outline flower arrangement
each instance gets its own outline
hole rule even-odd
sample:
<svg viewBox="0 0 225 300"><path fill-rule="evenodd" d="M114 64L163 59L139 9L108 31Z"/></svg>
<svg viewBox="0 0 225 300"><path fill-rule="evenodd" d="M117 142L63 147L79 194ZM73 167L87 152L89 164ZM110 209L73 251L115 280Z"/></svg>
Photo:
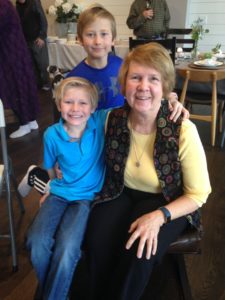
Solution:
<svg viewBox="0 0 225 300"><path fill-rule="evenodd" d="M53 15L56 16L56 22L60 23L77 22L81 10L75 2L75 0L55 0L55 3L48 8L48 11L49 15Z"/></svg>
<svg viewBox="0 0 225 300"><path fill-rule="evenodd" d="M204 29L204 20L199 17L198 19L193 22L191 26L192 30L192 39L195 39L193 40L198 41L203 38L203 36L207 33L209 33L209 29Z"/></svg>
<svg viewBox="0 0 225 300"><path fill-rule="evenodd" d="M198 53L198 44L199 40L203 39L203 36L207 33L209 33L209 29L205 29L204 26L204 20L202 18L198 17L198 19L193 22L191 26L192 30L191 36L195 41L195 46L193 50L193 56L194 58L197 57Z"/></svg>

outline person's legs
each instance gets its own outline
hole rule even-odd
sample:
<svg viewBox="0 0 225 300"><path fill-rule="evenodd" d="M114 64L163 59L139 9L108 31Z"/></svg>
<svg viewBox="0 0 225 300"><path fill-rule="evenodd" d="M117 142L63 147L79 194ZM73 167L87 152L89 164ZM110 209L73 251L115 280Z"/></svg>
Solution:
<svg viewBox="0 0 225 300"><path fill-rule="evenodd" d="M68 202L62 199L52 195L50 195L45 201L42 205L30 228L29 228L27 236L27 242L26 244L28 249L31 253L31 261L36 273L39 282L39 286L43 291L43 289L47 274L55 244L54 236L63 216L64 212L67 208Z"/></svg>
<svg viewBox="0 0 225 300"><path fill-rule="evenodd" d="M74 201L67 207L55 237L55 243L50 265L46 279L44 287L43 300L65 300L69 291L74 271L80 258L81 254L81 246L86 228L87 220L89 215L90 207L90 201L80 200L82 201Z"/></svg>
<svg viewBox="0 0 225 300"><path fill-rule="evenodd" d="M148 260L144 257L140 259L136 257L137 251L138 241L134 244L130 250L126 250L124 246L122 249L122 254L116 268L116 272L106 295L104 299L111 300L137 300L141 297L150 278L154 266L159 263L166 252L171 242L175 240L184 229L188 226L187 218L183 217L173 221L170 223L162 226L159 233L157 253ZM136 198L131 215L131 219L130 224L140 216L151 211L152 211L165 204L165 200L160 196L153 196L149 198L142 197L142 195L147 193L137 193L133 196ZM125 242L128 240L128 232Z"/></svg>
<svg viewBox="0 0 225 300"><path fill-rule="evenodd" d="M38 80L40 81L39 83L41 87L46 86L48 86L48 89L50 89L49 74L48 76L47 68L49 65L49 60L47 46L46 41L45 44L41 48L36 45L34 42L32 45L32 54L35 65L36 71L38 75Z"/></svg>
<svg viewBox="0 0 225 300"><path fill-rule="evenodd" d="M126 195L123 195L115 200L95 205L91 211L88 223L88 225L85 237L84 249L86 254L90 276L89 299L94 300L98 300L107 299L103 296L108 288L109 283L112 277L114 268L119 256L119 252L122 247L124 247L124 237L126 236L128 228L127 216L129 216L130 206L130 202Z"/></svg>

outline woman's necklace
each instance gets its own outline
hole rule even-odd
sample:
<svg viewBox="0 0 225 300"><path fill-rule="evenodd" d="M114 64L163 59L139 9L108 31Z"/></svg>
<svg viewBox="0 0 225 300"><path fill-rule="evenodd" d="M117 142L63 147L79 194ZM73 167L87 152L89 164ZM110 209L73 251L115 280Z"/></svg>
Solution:
<svg viewBox="0 0 225 300"><path fill-rule="evenodd" d="M133 146L136 160L135 165L138 169L141 165L141 160L145 151L146 147L148 143L148 138L145 143L142 151L140 156L138 157L137 149L136 148L136 143L137 145L133 130L132 123L131 125L131 135L133 142Z"/></svg>

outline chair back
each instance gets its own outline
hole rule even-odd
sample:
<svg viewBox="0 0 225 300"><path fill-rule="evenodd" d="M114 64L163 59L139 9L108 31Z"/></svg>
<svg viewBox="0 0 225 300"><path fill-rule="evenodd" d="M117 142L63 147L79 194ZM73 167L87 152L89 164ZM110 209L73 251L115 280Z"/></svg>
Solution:
<svg viewBox="0 0 225 300"><path fill-rule="evenodd" d="M179 46L180 47L182 48L184 52L190 52L194 49L195 45L195 41L194 39L186 38L177 38L176 41L176 50Z"/></svg>
<svg viewBox="0 0 225 300"><path fill-rule="evenodd" d="M184 35L191 34L192 30L192 28L169 28L166 33L168 37L168 35Z"/></svg>
<svg viewBox="0 0 225 300"><path fill-rule="evenodd" d="M176 37L176 50L178 47L182 47L184 52L190 52L194 49L195 45L195 40L190 37L185 37L185 35L190 35L192 31L192 28L169 28L166 34L167 38Z"/></svg>
<svg viewBox="0 0 225 300"><path fill-rule="evenodd" d="M131 36L129 39L129 50L131 50L136 47L140 45L146 44L152 42L156 42L160 44L166 48L169 52L173 63L175 63L176 44L176 39L175 37L170 39L161 39L157 40L147 39L133 39Z"/></svg>

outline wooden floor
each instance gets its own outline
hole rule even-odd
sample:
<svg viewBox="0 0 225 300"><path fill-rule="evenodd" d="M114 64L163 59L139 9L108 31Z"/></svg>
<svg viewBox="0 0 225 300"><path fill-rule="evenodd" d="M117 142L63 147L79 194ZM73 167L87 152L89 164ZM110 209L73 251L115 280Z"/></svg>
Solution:
<svg viewBox="0 0 225 300"><path fill-rule="evenodd" d="M185 257L194 300L225 300L225 148L221 149L218 145L220 141L220 135L218 135L217 147L210 147L210 126L205 123L198 124L198 128L205 148L210 176L213 191L209 198L207 203L202 210L205 233L202 245L202 255L190 256ZM29 261L29 257L24 247L24 240L26 231L29 225L38 209L38 194L33 190L30 195L24 199L24 204L26 211L22 216L15 196L13 200L15 224L17 239L17 248L19 269L17 273L12 273L12 262L10 252L10 245L9 240L0 239L0 300L32 300L36 285L36 278ZM42 160L42 136L43 132L48 125L52 123L52 106L50 92L40 92L41 110L38 122L40 126L39 130L34 131L30 134L19 139L8 139L8 147L17 180L20 180L30 164L39 164ZM4 199L0 199L0 229L1 233L7 231L7 220ZM19 125L15 124L11 124L7 126L7 134L11 133ZM169 294L164 300L174 300Z"/></svg>

